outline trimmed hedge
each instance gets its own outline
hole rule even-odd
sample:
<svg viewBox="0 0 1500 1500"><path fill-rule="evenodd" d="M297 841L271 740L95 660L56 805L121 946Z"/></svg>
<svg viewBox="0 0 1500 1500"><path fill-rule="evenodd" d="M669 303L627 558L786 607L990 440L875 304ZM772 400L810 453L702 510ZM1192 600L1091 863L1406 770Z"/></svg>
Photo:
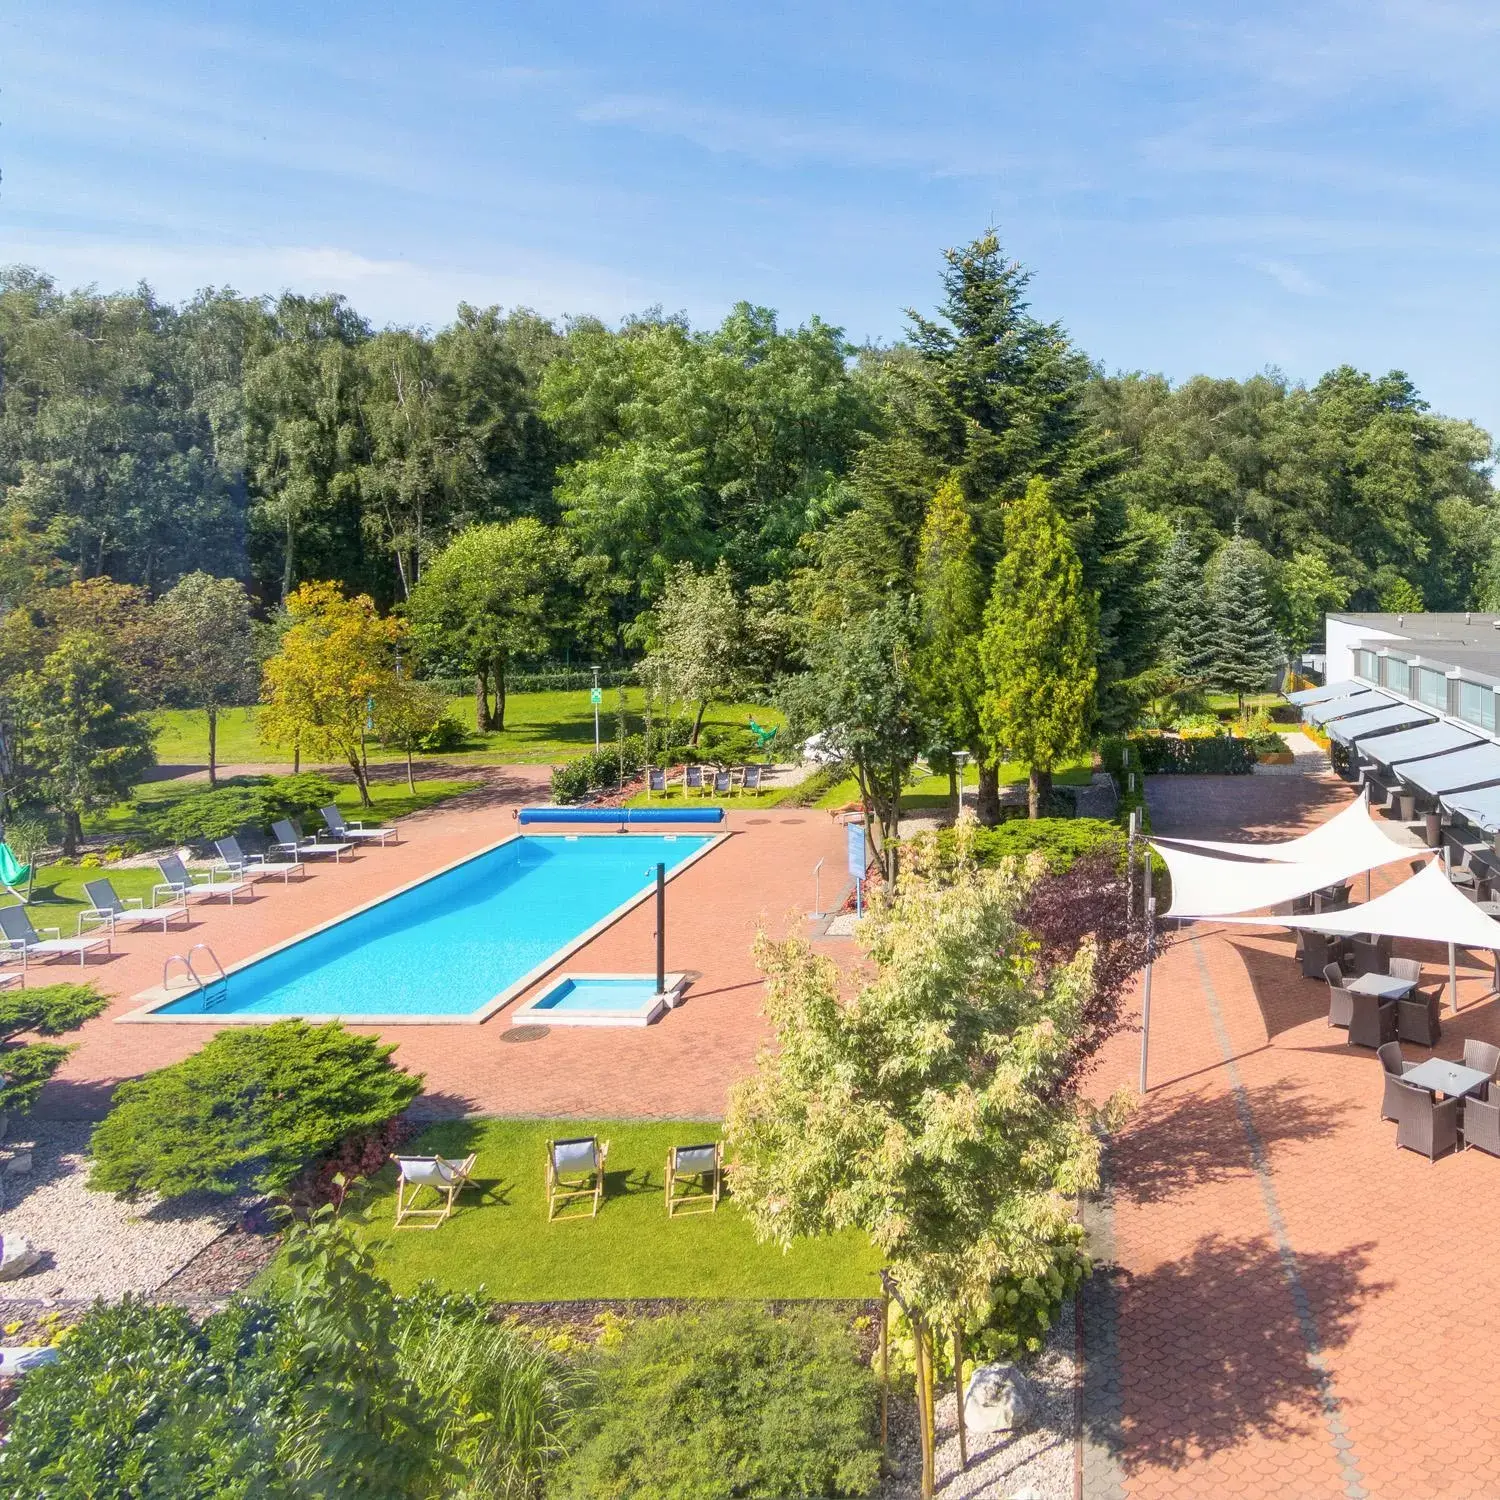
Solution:
<svg viewBox="0 0 1500 1500"><path fill-rule="evenodd" d="M1131 751L1131 768L1149 774L1175 774L1222 775L1251 774L1256 763L1256 749L1253 741L1239 738L1220 737L1182 740L1163 736L1143 735L1124 740L1113 736L1101 746L1101 757L1105 766L1124 787L1123 747L1128 744Z"/></svg>

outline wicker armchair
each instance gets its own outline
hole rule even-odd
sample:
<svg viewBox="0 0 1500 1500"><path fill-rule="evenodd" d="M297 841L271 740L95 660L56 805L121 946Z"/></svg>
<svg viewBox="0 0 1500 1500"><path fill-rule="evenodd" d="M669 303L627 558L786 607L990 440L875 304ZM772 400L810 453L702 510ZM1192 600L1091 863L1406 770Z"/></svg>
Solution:
<svg viewBox="0 0 1500 1500"><path fill-rule="evenodd" d="M1428 1091L1398 1080L1394 1084L1394 1103L1396 1107L1398 1149L1409 1149L1425 1156L1431 1161L1457 1148L1463 1101L1455 1096L1439 1103Z"/></svg>
<svg viewBox="0 0 1500 1500"><path fill-rule="evenodd" d="M1368 973L1386 974L1390 960L1390 939L1367 941L1356 937L1349 941L1349 972L1355 976Z"/></svg>
<svg viewBox="0 0 1500 1500"><path fill-rule="evenodd" d="M1393 1000L1382 1000L1377 996L1347 991L1351 1004L1348 1039L1350 1045L1377 1049L1384 1043L1397 1040L1397 1007Z"/></svg>
<svg viewBox="0 0 1500 1500"><path fill-rule="evenodd" d="M1344 987L1342 971L1337 964L1331 963L1325 966L1323 973L1329 989L1329 1004L1328 1025L1347 1028L1351 1022L1353 995Z"/></svg>
<svg viewBox="0 0 1500 1500"><path fill-rule="evenodd" d="M1442 1036L1440 1019L1442 988L1439 984L1422 988L1419 984L1408 996L1397 1001L1397 1030L1399 1039L1428 1047L1435 1047ZM1416 982L1422 977L1422 965L1417 959L1391 958L1389 968L1390 976Z"/></svg>
<svg viewBox="0 0 1500 1500"><path fill-rule="evenodd" d="M1483 1097L1472 1095L1465 1097L1463 1113L1464 1146L1476 1148L1500 1157L1500 1098L1494 1089L1487 1087Z"/></svg>
<svg viewBox="0 0 1500 1500"><path fill-rule="evenodd" d="M1344 939L1310 931L1298 931L1298 955L1302 976L1313 979L1323 977L1327 966L1339 964L1345 950Z"/></svg>
<svg viewBox="0 0 1500 1500"><path fill-rule="evenodd" d="M1463 1061L1465 1066L1484 1072L1493 1079L1500 1068L1500 1048L1475 1039L1466 1039L1464 1044Z"/></svg>
<svg viewBox="0 0 1500 1500"><path fill-rule="evenodd" d="M1398 1119L1397 1092L1401 1078L1417 1064L1405 1062L1402 1057L1399 1044L1394 1042L1384 1044L1376 1050L1382 1066L1384 1085L1381 1113L1382 1120L1394 1120Z"/></svg>

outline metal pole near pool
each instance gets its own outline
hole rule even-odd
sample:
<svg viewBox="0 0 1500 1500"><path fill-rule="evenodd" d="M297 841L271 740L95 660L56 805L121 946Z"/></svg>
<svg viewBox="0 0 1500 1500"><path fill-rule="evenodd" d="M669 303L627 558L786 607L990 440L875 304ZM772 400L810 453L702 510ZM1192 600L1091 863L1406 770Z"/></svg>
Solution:
<svg viewBox="0 0 1500 1500"><path fill-rule="evenodd" d="M596 665L590 668L593 674L593 685L591 691L591 703L593 708L595 753L600 752L600 712L601 692L599 684L599 669Z"/></svg>
<svg viewBox="0 0 1500 1500"><path fill-rule="evenodd" d="M1148 894L1145 906L1146 936L1146 962L1143 986L1142 1034L1140 1064L1139 1090L1143 1097L1147 1090L1153 950L1155 907L1155 894Z"/></svg>
<svg viewBox="0 0 1500 1500"><path fill-rule="evenodd" d="M656 992L659 995L665 992L665 862L659 862L656 866Z"/></svg>

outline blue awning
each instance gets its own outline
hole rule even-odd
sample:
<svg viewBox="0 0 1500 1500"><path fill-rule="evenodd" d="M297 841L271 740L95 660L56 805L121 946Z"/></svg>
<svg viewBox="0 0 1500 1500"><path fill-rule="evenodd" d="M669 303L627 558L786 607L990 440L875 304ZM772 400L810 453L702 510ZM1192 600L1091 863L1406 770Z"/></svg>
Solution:
<svg viewBox="0 0 1500 1500"><path fill-rule="evenodd" d="M1330 720L1352 715L1356 715L1391 706L1397 701L1385 693L1368 689L1358 689L1343 697L1304 707L1304 718L1316 724L1323 724Z"/></svg>
<svg viewBox="0 0 1500 1500"><path fill-rule="evenodd" d="M1443 721L1401 732L1375 735L1358 743L1360 754L1382 766L1389 767L1403 762L1446 753L1481 743L1480 738Z"/></svg>
<svg viewBox="0 0 1500 1500"><path fill-rule="evenodd" d="M1358 689L1360 685L1350 680L1347 680L1283 694L1287 701L1296 706L1314 704L1345 696Z"/></svg>
<svg viewBox="0 0 1500 1500"><path fill-rule="evenodd" d="M1396 704L1388 708L1332 720L1325 726L1330 736L1346 745L1368 736L1398 729L1413 728L1434 722L1434 716L1410 705Z"/></svg>
<svg viewBox="0 0 1500 1500"><path fill-rule="evenodd" d="M1488 834L1500 831L1500 786L1465 790L1440 797L1441 805L1451 813L1463 817Z"/></svg>
<svg viewBox="0 0 1500 1500"><path fill-rule="evenodd" d="M1401 779L1434 796L1500 781L1500 747L1488 740L1478 744L1446 754L1404 763L1395 768Z"/></svg>

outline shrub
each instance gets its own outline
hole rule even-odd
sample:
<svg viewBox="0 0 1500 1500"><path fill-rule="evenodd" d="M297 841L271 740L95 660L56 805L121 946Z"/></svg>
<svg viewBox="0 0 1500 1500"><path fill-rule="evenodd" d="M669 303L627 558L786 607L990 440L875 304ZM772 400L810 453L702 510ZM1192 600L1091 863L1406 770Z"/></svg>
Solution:
<svg viewBox="0 0 1500 1500"><path fill-rule="evenodd" d="M1184 739L1213 738L1223 736L1228 732L1216 713L1194 713L1181 716L1175 720L1173 726Z"/></svg>
<svg viewBox="0 0 1500 1500"><path fill-rule="evenodd" d="M107 1001L92 985L62 983L0 994L0 1112L11 1110L23 1112L33 1105L42 1088L73 1048L68 1045L43 1042L23 1043L14 1039L27 1034L57 1036L74 1029L106 1009Z"/></svg>
<svg viewBox="0 0 1500 1500"><path fill-rule="evenodd" d="M1270 730L1250 736L1250 741L1257 756L1289 753L1289 747L1284 738L1278 733Z"/></svg>
<svg viewBox="0 0 1500 1500"><path fill-rule="evenodd" d="M335 800L338 785L317 772L276 778L235 778L214 789L189 794L170 803L136 803L136 815L155 839L170 844L204 843L234 835L246 829L267 829L277 818L314 816L318 808Z"/></svg>
<svg viewBox="0 0 1500 1500"><path fill-rule="evenodd" d="M338 785L322 773L304 772L299 774L272 778L261 788L261 827L268 827L277 819L285 817L313 817L320 808L334 802L339 790Z"/></svg>
<svg viewBox="0 0 1500 1500"><path fill-rule="evenodd" d="M1066 871L1080 855L1110 850L1119 861L1124 857L1125 841L1121 830L1112 823L1097 819L1047 817L1036 819L1012 819L994 827L976 828L972 835L975 858L982 867L994 866L1007 857L1023 857L1038 849L1045 855L1049 869L1055 872ZM939 848L946 853L953 849L955 834L951 828L939 833Z"/></svg>
<svg viewBox="0 0 1500 1500"><path fill-rule="evenodd" d="M603 1500L607 1497L652 1497L818 1496L867 1494L876 1484L879 1457L874 1428L876 1389L873 1375L858 1358L850 1331L833 1314L805 1309L779 1318L755 1306L731 1305L633 1324L615 1349L598 1354L592 1399L580 1410L570 1434L571 1451L547 1489L553 1500Z"/></svg>
<svg viewBox="0 0 1500 1500"><path fill-rule="evenodd" d="M594 791L607 792L617 790L625 780L641 771L645 764L645 745L640 735L627 736L623 744L605 745L597 752L590 752L554 769L551 782L553 800L560 804L574 803Z"/></svg>
<svg viewBox="0 0 1500 1500"><path fill-rule="evenodd" d="M235 1027L216 1034L197 1054L118 1087L110 1114L94 1131L91 1145L94 1161L88 1186L125 1196L148 1190L170 1197L190 1191L276 1193L285 1190L302 1169L355 1133L375 1131L406 1108L421 1090L421 1077L396 1068L390 1061L395 1046L346 1031L335 1021L317 1027L291 1019L262 1027Z"/></svg>
<svg viewBox="0 0 1500 1500"><path fill-rule="evenodd" d="M444 713L437 723L422 739L418 748L423 753L449 753L463 750L468 745L468 733L464 726L453 713Z"/></svg>
<svg viewBox="0 0 1500 1500"><path fill-rule="evenodd" d="M1148 774L1250 774L1257 758L1252 743L1243 739L1223 737L1200 739L1175 739L1162 736L1140 736L1129 739L1132 767ZM1119 778L1118 761L1115 765L1105 764Z"/></svg>
<svg viewBox="0 0 1500 1500"><path fill-rule="evenodd" d="M760 754L759 741L748 728L735 725L711 724L702 729L697 747L700 758L720 765L741 764Z"/></svg>

